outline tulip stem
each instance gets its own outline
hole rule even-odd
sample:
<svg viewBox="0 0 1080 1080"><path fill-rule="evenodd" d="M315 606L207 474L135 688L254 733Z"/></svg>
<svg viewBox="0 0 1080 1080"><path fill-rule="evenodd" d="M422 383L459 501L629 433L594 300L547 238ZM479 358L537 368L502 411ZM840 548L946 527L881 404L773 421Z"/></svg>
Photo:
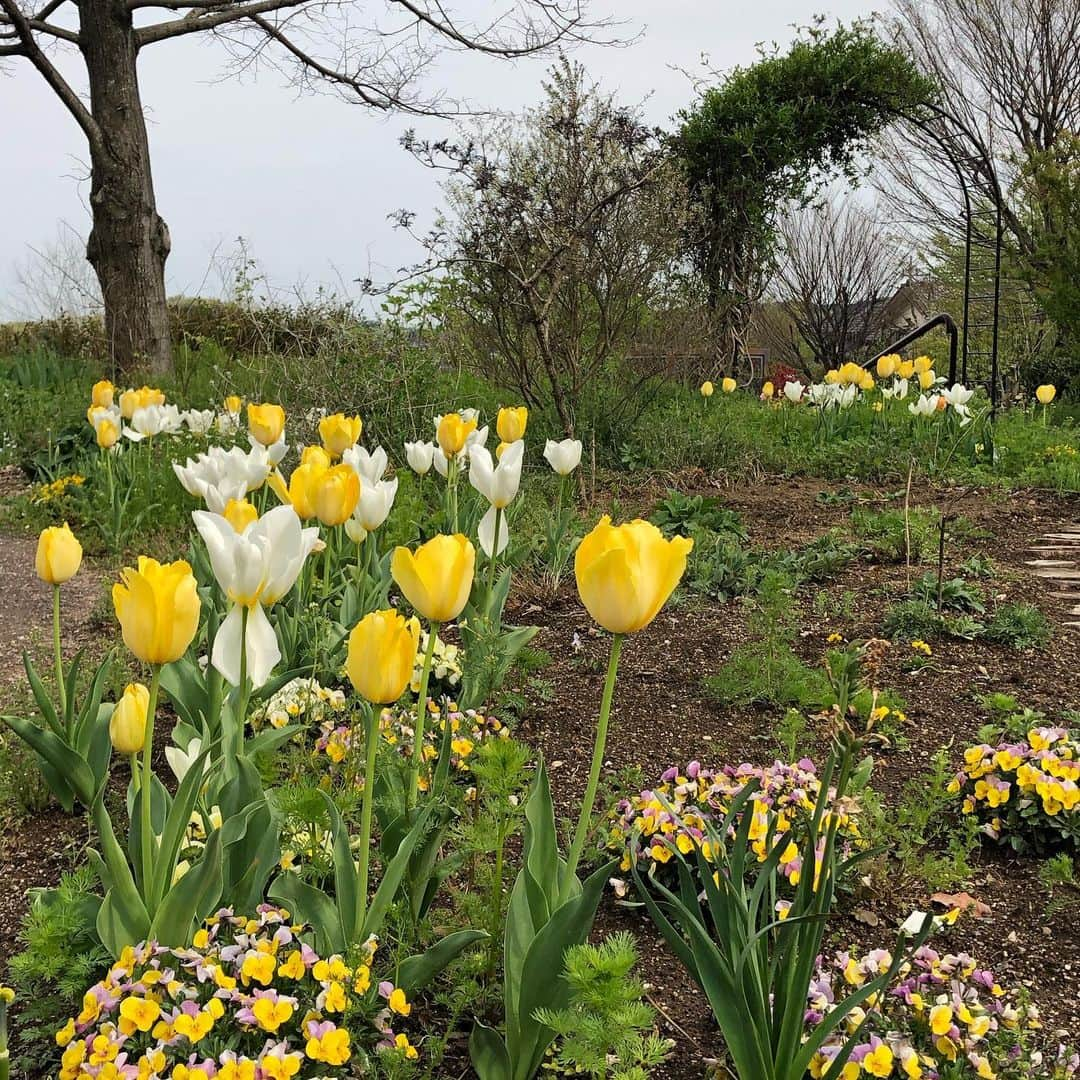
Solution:
<svg viewBox="0 0 1080 1080"><path fill-rule="evenodd" d="M69 727L61 645L61 626L60 585L53 585L53 637L58 695L61 716L64 728L70 738L71 733Z"/></svg>
<svg viewBox="0 0 1080 1080"><path fill-rule="evenodd" d="M491 605L495 585L496 569L498 560L499 536L503 511L502 507L495 507L494 533L491 556L489 561L485 608L490 622L492 618Z"/></svg>
<svg viewBox="0 0 1080 1080"><path fill-rule="evenodd" d="M418 791L419 773L423 755L424 736L427 708L427 691L435 644L440 626L439 622L431 621L429 625L429 638L424 658L417 700L413 757L406 792L406 812L411 811L415 805Z"/></svg>
<svg viewBox="0 0 1080 1080"><path fill-rule="evenodd" d="M231 744L228 748L226 768L231 769L240 756L244 738L249 691L247 653L246 644L250 609L246 605L242 607L241 616L240 680L237 697L237 712L230 737Z"/></svg>
<svg viewBox="0 0 1080 1080"><path fill-rule="evenodd" d="M378 726L376 710L371 704L365 702L365 765L360 828L360 846L358 856L358 897L355 934L355 941L359 942L365 921L368 897L368 882L372 816L374 797L374 780L378 742Z"/></svg>
<svg viewBox="0 0 1080 1080"><path fill-rule="evenodd" d="M151 762L154 725L162 665L153 663L151 684L149 692L142 751L142 778L140 792L141 830L142 885L144 899L151 900L150 892L153 875L154 852L152 814L152 780L153 776Z"/></svg>
<svg viewBox="0 0 1080 1080"><path fill-rule="evenodd" d="M617 670L624 634L615 634L613 638L600 709L589 776L580 814L567 863L560 897L564 900L568 897L571 881L576 877L578 864L583 851L591 820L605 749Z"/></svg>

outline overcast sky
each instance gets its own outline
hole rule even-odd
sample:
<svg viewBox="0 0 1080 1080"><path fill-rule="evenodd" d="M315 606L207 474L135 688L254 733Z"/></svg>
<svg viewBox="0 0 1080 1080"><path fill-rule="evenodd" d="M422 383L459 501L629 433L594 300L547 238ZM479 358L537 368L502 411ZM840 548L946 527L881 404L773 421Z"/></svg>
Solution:
<svg viewBox="0 0 1080 1080"><path fill-rule="evenodd" d="M381 116L328 96L300 97L271 71L251 81L221 80L226 60L215 41L195 35L147 48L140 61L142 96L147 113L158 208L171 229L172 251L166 269L170 293L218 292L221 282L208 269L215 251L232 253L240 236L275 286L334 284L370 273L379 278L420 256L414 244L389 224L386 216L401 206L416 210L426 222L438 198L435 179L397 145L402 131L413 123L427 135L450 129L446 122ZM868 13L870 0L832 0L827 7L808 7L804 0L594 0L594 14L613 13L626 22L623 35L640 37L626 48L581 47L574 52L596 79L627 102L644 101L647 119L662 125L693 96L688 79L679 69L699 69L703 52L718 70L752 62L757 41L789 41L794 23L805 23L816 9L844 21ZM29 248L51 245L62 221L85 233L88 229L85 142L73 121L31 67L18 61L0 72L0 311L20 315L16 267L29 257ZM513 110L535 103L547 60L533 59L511 63L486 57L457 55L444 60L428 81L481 107ZM478 14L492 8L481 0L458 0L455 11Z"/></svg>

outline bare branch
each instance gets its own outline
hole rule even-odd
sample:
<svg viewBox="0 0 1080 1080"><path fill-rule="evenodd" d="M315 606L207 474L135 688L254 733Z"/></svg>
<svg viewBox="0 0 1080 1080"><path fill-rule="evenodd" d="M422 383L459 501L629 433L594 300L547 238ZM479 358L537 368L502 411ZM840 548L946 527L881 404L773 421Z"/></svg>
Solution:
<svg viewBox="0 0 1080 1080"><path fill-rule="evenodd" d="M252 16L298 6L308 0L254 0L250 3L213 5L221 10L212 10L206 14L198 14L198 7L182 18L140 28L135 32L138 47L180 36L206 31L230 23L245 20Z"/></svg>

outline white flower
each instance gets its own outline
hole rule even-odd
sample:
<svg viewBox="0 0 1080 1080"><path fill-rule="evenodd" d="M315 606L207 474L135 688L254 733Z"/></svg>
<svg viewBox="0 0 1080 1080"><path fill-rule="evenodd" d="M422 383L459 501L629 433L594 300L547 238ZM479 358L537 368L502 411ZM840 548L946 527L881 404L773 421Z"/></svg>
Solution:
<svg viewBox="0 0 1080 1080"><path fill-rule="evenodd" d="M348 464L360 477L362 490L369 485L373 485L381 481L388 467L388 459L385 449L377 447L369 453L366 448L356 444L345 450L342 456L343 463Z"/></svg>
<svg viewBox="0 0 1080 1080"><path fill-rule="evenodd" d="M849 407L856 401L858 394L858 388L855 384L850 384L841 388L840 392L837 396L837 403L840 409Z"/></svg>
<svg viewBox="0 0 1080 1080"><path fill-rule="evenodd" d="M464 454L466 457L473 447L478 446L484 446L487 442L489 430L488 426L481 428L475 429L467 435L464 450ZM468 410L474 414L477 410Z"/></svg>
<svg viewBox="0 0 1080 1080"><path fill-rule="evenodd" d="M234 434L239 431L240 423L240 417L239 413L233 413L226 411L222 411L217 414L215 421L215 426L218 433L226 436Z"/></svg>
<svg viewBox="0 0 1080 1080"><path fill-rule="evenodd" d="M211 663L231 685L239 685L243 611L248 611L246 639L247 672L255 687L263 685L280 658L276 634L264 610L291 589L318 538L318 528L304 529L291 506L281 506L270 510L240 535L222 515L197 510L192 515L195 525L206 544L215 577L233 605L218 630L211 650Z"/></svg>
<svg viewBox="0 0 1080 1080"><path fill-rule="evenodd" d="M133 441L140 441L144 438L164 433L171 434L181 429L182 421L177 405L148 405L135 410L127 427L123 431L124 436Z"/></svg>
<svg viewBox="0 0 1080 1080"><path fill-rule="evenodd" d="M941 399L941 395L937 394L930 395L920 394L917 401L909 404L908 409L911 414L917 416L929 416L938 411L938 404Z"/></svg>
<svg viewBox="0 0 1080 1080"><path fill-rule="evenodd" d="M489 451L483 446L474 446L469 449L470 465L469 476L472 486L484 496L493 508L504 509L515 497L519 488L523 461L524 441L520 440L509 445L495 464Z"/></svg>
<svg viewBox="0 0 1080 1080"><path fill-rule="evenodd" d="M227 450L216 446L181 465L173 462L174 472L187 492L197 498L203 499L211 511L218 514L223 513L229 499L243 499L246 495L262 486L270 472L270 462L265 448L257 445L247 452L235 446Z"/></svg>
<svg viewBox="0 0 1080 1080"><path fill-rule="evenodd" d="M799 380L787 381L784 386L783 391L788 400L794 403L798 403L801 399L806 388Z"/></svg>
<svg viewBox="0 0 1080 1080"><path fill-rule="evenodd" d="M436 446L433 453L433 462L436 472L441 476L445 478L448 476L449 464L448 460L441 448ZM459 456L463 465L468 461L463 455Z"/></svg>
<svg viewBox="0 0 1080 1080"><path fill-rule="evenodd" d="M352 517L346 523L347 528L352 520L366 532L375 531L384 523L389 514L395 499L399 481L396 477L390 480L369 481L366 477L362 479L360 496Z"/></svg>
<svg viewBox="0 0 1080 1080"><path fill-rule="evenodd" d="M492 505L481 519L478 525L478 537L481 549L489 559L501 554L507 548L509 537L507 518L505 514L500 515L498 541L497 549L493 551L495 544L495 528L496 508Z"/></svg>
<svg viewBox="0 0 1080 1080"><path fill-rule="evenodd" d="M202 752L201 738L192 738L189 742L186 751L177 746L166 746L165 751L166 759L178 782L182 782L188 772ZM204 763L204 773L209 770L210 766L209 758Z"/></svg>
<svg viewBox="0 0 1080 1080"><path fill-rule="evenodd" d="M546 442L543 455L556 473L562 476L568 475L579 466L582 454L582 441L567 438L559 442L550 439Z"/></svg>
<svg viewBox="0 0 1080 1080"><path fill-rule="evenodd" d="M182 422L186 425L192 434L201 436L207 434L214 423L215 415L214 410L197 410L191 409L180 414Z"/></svg>
<svg viewBox="0 0 1080 1080"><path fill-rule="evenodd" d="M882 387L881 392L883 397L891 399L895 398L900 399L906 398L909 390L909 383L907 379L900 378L896 378L890 387Z"/></svg>
<svg viewBox="0 0 1080 1080"><path fill-rule="evenodd" d="M265 447L252 436L248 436L250 446L253 452L266 454L270 468L275 468L285 456L288 450L284 431L277 441L269 447Z"/></svg>
<svg viewBox="0 0 1080 1080"><path fill-rule="evenodd" d="M405 442L405 448L406 456L409 467L420 476L426 475L432 467L434 460L434 455L437 448L435 444L431 442L416 441L418 442Z"/></svg>

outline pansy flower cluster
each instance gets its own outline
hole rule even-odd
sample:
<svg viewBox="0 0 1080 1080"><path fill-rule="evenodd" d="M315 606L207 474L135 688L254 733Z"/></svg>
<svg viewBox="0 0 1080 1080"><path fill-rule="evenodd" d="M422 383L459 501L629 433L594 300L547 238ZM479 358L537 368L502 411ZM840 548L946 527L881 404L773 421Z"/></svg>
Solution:
<svg viewBox="0 0 1080 1080"><path fill-rule="evenodd" d="M1039 847L1064 840L1080 846L1080 745L1065 727L1038 726L1030 728L1024 741L972 745L965 750L963 767L949 784L949 791L962 797L962 813L978 816L986 835L1020 849L1030 841Z"/></svg>
<svg viewBox="0 0 1080 1080"><path fill-rule="evenodd" d="M904 1080L1017 1080L1038 1076L1051 1080L1067 1080L1080 1072L1080 1056L1062 1046L1050 1062L1032 1045L1031 1032L1041 1028L1037 1009L1016 993L1001 987L991 971L980 967L967 953L943 955L925 945L901 966L893 984L851 1011L810 1062L810 1076L823 1077L848 1040L865 1021L859 1040L841 1073L841 1080L894 1077ZM809 989L805 1021L808 1031L829 1015L848 995L890 969L894 957L885 949L876 949L862 956L850 951L838 952L819 966Z"/></svg>
<svg viewBox="0 0 1080 1080"><path fill-rule="evenodd" d="M264 904L250 920L223 908L197 932L191 948L169 948L150 942L126 948L104 978L84 994L81 1012L55 1034L62 1053L59 1080L286 1080L345 1075L351 1062L373 1048L411 1059L418 1055L405 1033L393 1031L393 1021L412 1011L403 991L388 982L373 983L374 937L364 946L356 964L350 967L341 956L319 957L303 940L304 927L290 924L288 911Z"/></svg>
<svg viewBox="0 0 1080 1080"><path fill-rule="evenodd" d="M463 653L460 647L446 642L436 634L429 680L429 695L433 697L453 696L461 682ZM419 693L424 657L429 644L429 633L422 630L410 684L413 694Z"/></svg>
<svg viewBox="0 0 1080 1080"><path fill-rule="evenodd" d="M732 824L733 836L745 812L753 815L748 834L749 843L759 862L764 862L775 844L783 844L778 869L791 886L797 886L802 876L806 827L822 788L813 763L808 758L792 764L777 761L765 767L744 764L713 771L692 760L684 770L675 766L662 773L660 785L618 803L614 810L607 845L622 854L621 870L628 871L635 860L655 873L679 854L688 855L699 847L706 860L712 858L705 825L723 820L733 801L749 783L756 782L756 790ZM838 803L830 790L832 805L824 816L814 875L818 874L823 856L825 827L836 813L838 839L848 846L862 842L857 822L858 802L849 796Z"/></svg>
<svg viewBox="0 0 1080 1080"><path fill-rule="evenodd" d="M81 487L85 482L85 478L80 474L70 474L36 486L31 494L31 501L38 504L52 501L63 497L70 487Z"/></svg>
<svg viewBox="0 0 1080 1080"><path fill-rule="evenodd" d="M480 741L493 737L508 737L508 729L497 718L471 710L461 710L454 701L438 702L432 699L428 703L428 720L425 726L423 751L425 763L433 762L438 756L447 722L450 726L451 772L464 774L470 772L470 761ZM331 776L335 775L350 756L354 746L362 751L363 735L361 728L335 723L331 720L323 723L320 736L315 744L315 756L324 755L329 759ZM380 733L384 741L404 757L411 757L414 745L415 705L404 708L398 707L382 709L379 720ZM420 785L424 790L428 778L421 772ZM363 784L363 776L358 776L357 783Z"/></svg>
<svg viewBox="0 0 1080 1080"><path fill-rule="evenodd" d="M346 706L346 698L343 691L323 687L316 679L300 677L289 681L251 713L251 723L256 730L268 726L279 729L297 723L312 725L321 723L329 715L343 712Z"/></svg>

